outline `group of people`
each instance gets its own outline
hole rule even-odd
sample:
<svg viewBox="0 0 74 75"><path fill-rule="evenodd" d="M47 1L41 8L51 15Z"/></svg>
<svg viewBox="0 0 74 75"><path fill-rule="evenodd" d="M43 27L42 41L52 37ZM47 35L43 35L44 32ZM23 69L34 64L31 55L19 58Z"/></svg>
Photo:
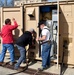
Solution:
<svg viewBox="0 0 74 75"><path fill-rule="evenodd" d="M4 62L5 55L7 50L9 51L10 55L10 65L13 65L14 64L14 69L17 69L15 70L19 69L20 65L23 61L26 61L26 50L25 45L26 47L29 43L29 46L31 46L35 43L31 42L33 41L32 34L34 33L34 29L32 27L29 31L25 31L18 39L17 38L16 45L20 53L20 57L17 62L15 65L14 62L15 64L15 59L14 55L15 57L14 52L14 41L12 31L16 29L18 26L17 22L16 21L14 17L12 20L14 23L14 25L11 24L11 19L7 18L5 21L5 26L4 24L1 30L0 35L2 38L2 51L0 55L0 64L1 66ZM42 67L37 69L39 70L43 70L50 66L50 54L51 46L51 42L49 38L50 38L50 32L48 28L45 23L45 21L40 21L38 25L38 26L42 31L41 32L41 36L37 38L36 37L36 41L40 41L42 46L42 54L41 52L42 56Z"/></svg>

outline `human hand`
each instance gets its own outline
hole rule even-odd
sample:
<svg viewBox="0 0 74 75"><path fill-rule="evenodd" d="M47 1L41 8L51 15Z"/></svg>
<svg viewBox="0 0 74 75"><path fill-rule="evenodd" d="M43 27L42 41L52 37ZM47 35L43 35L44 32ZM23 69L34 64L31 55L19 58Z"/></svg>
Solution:
<svg viewBox="0 0 74 75"><path fill-rule="evenodd" d="M39 41L39 38L36 38L36 41Z"/></svg>
<svg viewBox="0 0 74 75"><path fill-rule="evenodd" d="M15 21L15 18L12 18L12 21Z"/></svg>

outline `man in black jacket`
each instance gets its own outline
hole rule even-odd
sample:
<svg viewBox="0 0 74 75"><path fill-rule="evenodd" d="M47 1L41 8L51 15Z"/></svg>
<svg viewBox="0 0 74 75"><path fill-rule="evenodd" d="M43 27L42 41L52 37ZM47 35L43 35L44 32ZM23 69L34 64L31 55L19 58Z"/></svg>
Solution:
<svg viewBox="0 0 74 75"><path fill-rule="evenodd" d="M20 53L20 57L17 63L15 64L14 69L18 70L17 69L21 66L19 65L25 60L26 62L26 52L25 45L26 47L29 43L30 47L32 44L32 34L34 31L35 30L31 28L29 31L25 31L24 34L21 35L17 40L16 45Z"/></svg>

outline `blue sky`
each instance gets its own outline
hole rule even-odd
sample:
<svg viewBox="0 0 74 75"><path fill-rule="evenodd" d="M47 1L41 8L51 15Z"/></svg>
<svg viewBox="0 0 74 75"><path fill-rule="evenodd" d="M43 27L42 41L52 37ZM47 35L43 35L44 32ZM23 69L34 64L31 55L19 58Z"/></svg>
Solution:
<svg viewBox="0 0 74 75"><path fill-rule="evenodd" d="M12 1L14 0L7 0L7 6L13 6L11 2ZM0 8L2 6L4 6L4 1L6 0L1 0L0 4ZM2 3L1 4L1 2L2 2Z"/></svg>
<svg viewBox="0 0 74 75"><path fill-rule="evenodd" d="M7 0L7 2L13 1L11 0ZM0 1L4 2L4 0L2 0Z"/></svg>
<svg viewBox="0 0 74 75"><path fill-rule="evenodd" d="M8 0L6 1L10 1L12 0ZM5 0L1 0L3 1Z"/></svg>
<svg viewBox="0 0 74 75"><path fill-rule="evenodd" d="M7 3L9 3L13 0L7 0ZM0 0L4 3L5 0Z"/></svg>
<svg viewBox="0 0 74 75"><path fill-rule="evenodd" d="M56 0L47 0L50 1L58 1ZM7 0L9 2L13 0ZM2 0L3 2L5 1L3 0Z"/></svg>
<svg viewBox="0 0 74 75"><path fill-rule="evenodd" d="M13 0L7 0L8 3ZM58 1L56 0L47 0L50 1ZM4 2L4 0L1 1Z"/></svg>

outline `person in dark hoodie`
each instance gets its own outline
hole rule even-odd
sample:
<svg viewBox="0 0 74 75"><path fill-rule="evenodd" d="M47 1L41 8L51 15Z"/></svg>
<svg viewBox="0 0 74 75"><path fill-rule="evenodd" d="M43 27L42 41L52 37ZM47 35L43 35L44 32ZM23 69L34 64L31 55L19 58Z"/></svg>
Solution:
<svg viewBox="0 0 74 75"><path fill-rule="evenodd" d="M20 65L23 61L26 61L26 48L25 47L29 44L30 47L32 44L32 35L34 31L35 30L31 28L29 31L25 31L24 34L21 35L17 40L16 45L20 53L20 58L19 58L17 63L14 65L14 69L17 70L19 69Z"/></svg>

